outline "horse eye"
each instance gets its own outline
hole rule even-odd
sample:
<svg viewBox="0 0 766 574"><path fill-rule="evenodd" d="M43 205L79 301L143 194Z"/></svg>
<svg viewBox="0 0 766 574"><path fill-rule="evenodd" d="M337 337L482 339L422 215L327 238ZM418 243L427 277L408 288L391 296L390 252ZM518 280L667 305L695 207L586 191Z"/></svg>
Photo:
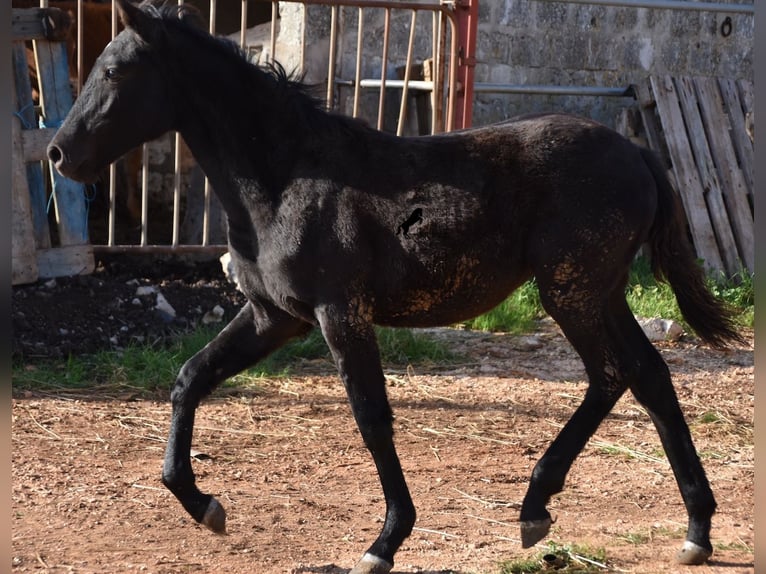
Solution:
<svg viewBox="0 0 766 574"><path fill-rule="evenodd" d="M107 69L106 67L104 74L105 78L111 80L115 80L119 78L119 72L117 68L115 67L108 67Z"/></svg>

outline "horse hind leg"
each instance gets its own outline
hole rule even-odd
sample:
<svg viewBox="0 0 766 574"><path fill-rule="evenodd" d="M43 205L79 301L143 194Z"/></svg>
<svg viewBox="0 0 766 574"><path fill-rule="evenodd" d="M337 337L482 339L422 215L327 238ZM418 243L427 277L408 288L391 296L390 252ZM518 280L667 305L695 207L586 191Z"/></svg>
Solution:
<svg viewBox="0 0 766 574"><path fill-rule="evenodd" d="M632 357L620 345L619 328L609 311L609 307L603 296L585 289L570 292L566 298L560 298L549 288L553 283L538 275L541 299L546 310L557 322L582 359L589 379L589 385L583 401L538 462L533 470L520 514L522 547L532 546L548 534L552 521L546 506L551 497L563 489L566 477L574 461L603 420L637 375Z"/></svg>
<svg viewBox="0 0 766 574"><path fill-rule="evenodd" d="M711 520L716 508L716 502L692 439L690 431L680 407L671 379L669 369L658 351L648 340L631 314L630 319L634 345L641 350L641 366L639 376L633 380L630 389L635 398L648 412L660 437L662 445L671 465L689 517L686 541L676 556L678 563L693 565L704 563L712 554L713 550L710 539Z"/></svg>

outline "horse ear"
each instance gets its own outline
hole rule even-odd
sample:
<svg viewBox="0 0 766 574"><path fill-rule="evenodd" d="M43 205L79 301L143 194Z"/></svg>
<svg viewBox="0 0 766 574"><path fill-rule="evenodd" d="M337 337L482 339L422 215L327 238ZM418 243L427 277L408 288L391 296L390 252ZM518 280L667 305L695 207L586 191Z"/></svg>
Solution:
<svg viewBox="0 0 766 574"><path fill-rule="evenodd" d="M201 29L199 30L207 31L208 27L206 22L200 11L196 6L189 4L185 4L179 7L178 16L179 19L186 24Z"/></svg>
<svg viewBox="0 0 766 574"><path fill-rule="evenodd" d="M133 29L142 36L146 36L152 34L156 29L157 25L155 19L141 8L138 4L134 4L131 0L117 0L116 4L120 19L125 27Z"/></svg>

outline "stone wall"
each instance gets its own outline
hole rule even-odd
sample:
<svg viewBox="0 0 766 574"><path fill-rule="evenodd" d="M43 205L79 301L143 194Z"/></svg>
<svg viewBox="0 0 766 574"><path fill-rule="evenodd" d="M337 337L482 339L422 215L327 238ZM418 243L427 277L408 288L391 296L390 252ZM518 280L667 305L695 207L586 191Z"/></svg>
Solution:
<svg viewBox="0 0 766 574"><path fill-rule="evenodd" d="M623 87L657 74L719 76L753 79L753 61L754 19L752 15L642 8L597 6L538 0L489 0L480 4L475 82L538 85ZM474 110L474 125L484 124L527 112L560 109L591 116L611 124L618 110L633 103L631 99L557 96L476 94ZM727 16L731 23L731 33L724 24Z"/></svg>
<svg viewBox="0 0 766 574"><path fill-rule="evenodd" d="M754 16L744 14L574 4L549 0L482 0L479 6L476 82L521 85L626 87L654 74L721 76L753 80ZM524 113L547 110L563 110L590 116L611 125L620 109L634 104L633 99L586 96L557 96L480 93L474 99L474 125L482 125ZM313 81L325 81L329 26L329 7L309 7L307 67L308 78ZM277 49L277 58L294 64L302 23L303 5L283 2L280 6L281 20L280 45L289 50ZM366 22L365 47L365 77L379 77L383 19L378 17ZM352 75L356 45L354 9L343 9L341 20L346 19L345 34L341 34L339 75ZM404 63L409 15L394 10L390 54L396 62L389 65L389 77L395 77L395 67ZM430 18L421 13L418 20L425 37L430 36ZM726 18L730 18L731 30L727 36L722 32L722 27ZM397 24L397 14L404 16Z"/></svg>

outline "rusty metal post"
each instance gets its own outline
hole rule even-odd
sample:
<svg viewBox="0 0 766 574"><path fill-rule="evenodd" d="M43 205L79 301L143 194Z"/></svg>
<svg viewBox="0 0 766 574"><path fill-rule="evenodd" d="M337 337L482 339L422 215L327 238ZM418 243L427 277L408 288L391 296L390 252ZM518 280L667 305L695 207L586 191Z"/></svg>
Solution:
<svg viewBox="0 0 766 574"><path fill-rule="evenodd" d="M458 23L458 68L457 73L459 86L455 108L455 118L454 129L469 128L472 124L473 89L476 60L477 27L478 19L478 0L459 0L456 5L456 12Z"/></svg>

